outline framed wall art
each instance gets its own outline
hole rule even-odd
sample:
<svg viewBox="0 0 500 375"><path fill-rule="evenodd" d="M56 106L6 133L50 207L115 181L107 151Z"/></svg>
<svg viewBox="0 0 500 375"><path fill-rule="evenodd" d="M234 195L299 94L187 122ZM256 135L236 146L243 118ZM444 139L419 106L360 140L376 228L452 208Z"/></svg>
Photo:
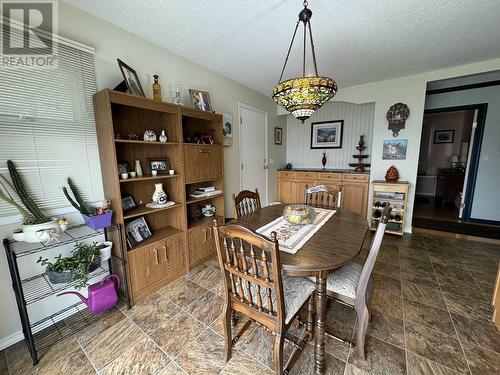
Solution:
<svg viewBox="0 0 500 375"><path fill-rule="evenodd" d="M454 141L454 136L455 130L438 130L434 131L434 139L433 143L435 144L448 143L453 143Z"/></svg>
<svg viewBox="0 0 500 375"><path fill-rule="evenodd" d="M282 145L282 132L283 132L282 128L278 127L275 127L274 132L274 144L278 145Z"/></svg>
<svg viewBox="0 0 500 375"><path fill-rule="evenodd" d="M189 89L190 96L191 102L194 108L197 109L205 111L212 112L212 108L209 93L207 92L194 89Z"/></svg>
<svg viewBox="0 0 500 375"><path fill-rule="evenodd" d="M127 87L131 94L133 95L145 97L145 94L142 87L137 74L135 70L119 59L117 61Z"/></svg>
<svg viewBox="0 0 500 375"><path fill-rule="evenodd" d="M233 142L233 118L232 114L228 113L222 113L223 117L223 137L224 135L223 144L225 146L231 146Z"/></svg>
<svg viewBox="0 0 500 375"><path fill-rule="evenodd" d="M313 122L311 129L311 149L321 149L338 148L342 148L343 128L344 120L336 120L334 121Z"/></svg>
<svg viewBox="0 0 500 375"><path fill-rule="evenodd" d="M399 140L384 140L383 148L383 152L382 159L385 160L405 160L407 151L407 139L401 139Z"/></svg>

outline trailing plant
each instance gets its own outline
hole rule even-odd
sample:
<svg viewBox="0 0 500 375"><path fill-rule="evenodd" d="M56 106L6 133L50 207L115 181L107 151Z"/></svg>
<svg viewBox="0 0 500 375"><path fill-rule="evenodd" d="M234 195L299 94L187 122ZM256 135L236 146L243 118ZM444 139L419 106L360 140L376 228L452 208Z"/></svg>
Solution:
<svg viewBox="0 0 500 375"><path fill-rule="evenodd" d="M23 180L16 168L15 164L11 160L7 160L7 165L12 182L12 184L2 175L0 179L0 198L17 209L23 217L23 224L40 224L50 222L50 218L44 215L27 191ZM16 201L16 199L9 193L9 188L16 193L21 201L22 205Z"/></svg>
<svg viewBox="0 0 500 375"><path fill-rule="evenodd" d="M86 205L81 195L76 186L68 176L67 182L74 197L74 199L71 197L66 187L62 187L64 194L73 207L77 209L81 213L88 216L96 215L96 210Z"/></svg>
<svg viewBox="0 0 500 375"><path fill-rule="evenodd" d="M60 254L56 257L54 262L47 261L49 260L41 257L36 262L46 267L46 271L53 272L58 272L71 271L69 282L75 282L74 287L78 290L88 285L89 277L90 274L89 269L90 264L94 262L100 261L100 252L101 246L99 246L95 243L91 245L82 243L76 243L74 248L70 257L64 257Z"/></svg>

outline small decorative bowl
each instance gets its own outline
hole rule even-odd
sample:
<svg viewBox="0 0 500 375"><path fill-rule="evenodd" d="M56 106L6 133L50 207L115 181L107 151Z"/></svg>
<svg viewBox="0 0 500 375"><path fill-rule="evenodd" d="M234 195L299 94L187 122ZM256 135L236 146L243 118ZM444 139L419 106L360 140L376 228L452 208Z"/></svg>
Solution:
<svg viewBox="0 0 500 375"><path fill-rule="evenodd" d="M295 204L286 206L283 212L283 216L286 220L292 224L300 225L311 224L313 223L316 215L313 207L307 205L301 204Z"/></svg>

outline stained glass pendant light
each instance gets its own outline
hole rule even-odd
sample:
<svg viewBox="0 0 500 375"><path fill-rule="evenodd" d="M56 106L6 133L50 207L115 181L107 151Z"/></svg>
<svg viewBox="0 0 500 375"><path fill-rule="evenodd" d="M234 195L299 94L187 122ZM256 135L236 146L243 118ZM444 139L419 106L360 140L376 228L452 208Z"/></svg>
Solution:
<svg viewBox="0 0 500 375"><path fill-rule="evenodd" d="M313 12L308 8L308 2L304 1L304 7L299 14L298 19L279 80L280 83L273 89L272 98L280 105L290 112L303 123L307 119L326 102L332 98L337 92L337 85L333 79L326 77L319 77L318 72L310 21ZM302 21L304 29L303 42L303 57L302 76L288 80L282 81L283 76L298 28ZM315 72L315 76L305 76L305 70L307 30L309 33L312 55Z"/></svg>

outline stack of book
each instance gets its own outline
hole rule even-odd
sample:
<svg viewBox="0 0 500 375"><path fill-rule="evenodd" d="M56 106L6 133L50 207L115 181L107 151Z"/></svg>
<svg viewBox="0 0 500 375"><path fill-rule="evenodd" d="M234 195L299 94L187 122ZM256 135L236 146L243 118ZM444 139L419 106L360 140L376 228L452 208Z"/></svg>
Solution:
<svg viewBox="0 0 500 375"><path fill-rule="evenodd" d="M215 186L209 186L205 187L200 187L198 188L193 192L188 195L193 198L202 198L211 196L221 194L222 191L215 188Z"/></svg>

